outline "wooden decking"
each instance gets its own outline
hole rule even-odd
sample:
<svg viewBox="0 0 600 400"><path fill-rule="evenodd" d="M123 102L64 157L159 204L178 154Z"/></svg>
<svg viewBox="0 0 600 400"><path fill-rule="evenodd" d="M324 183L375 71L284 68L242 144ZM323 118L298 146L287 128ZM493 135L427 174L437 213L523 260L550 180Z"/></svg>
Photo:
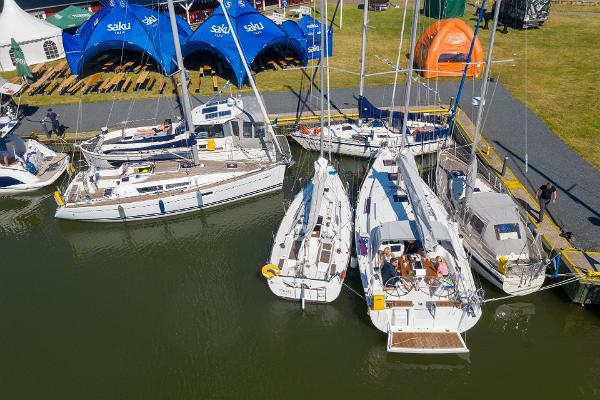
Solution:
<svg viewBox="0 0 600 400"><path fill-rule="evenodd" d="M465 348L458 333L452 332L393 332L391 340L391 349L412 349L416 350L420 349L427 350L464 349Z"/></svg>

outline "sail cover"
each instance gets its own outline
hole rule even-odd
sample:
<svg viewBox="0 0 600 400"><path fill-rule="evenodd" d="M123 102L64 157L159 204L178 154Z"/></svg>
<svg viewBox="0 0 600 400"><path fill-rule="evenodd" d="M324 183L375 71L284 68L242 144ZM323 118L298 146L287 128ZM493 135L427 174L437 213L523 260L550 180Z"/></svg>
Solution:
<svg viewBox="0 0 600 400"><path fill-rule="evenodd" d="M324 192L325 184L328 175L327 170L328 162L325 158L321 157L314 163L315 173L311 182L312 189L311 194L311 199L310 203L306 202L305 205L305 217L303 227L303 235L306 236L312 232L317 222Z"/></svg>
<svg viewBox="0 0 600 400"><path fill-rule="evenodd" d="M404 149L399 158L399 166L400 172L406 187L406 191L413 209L421 242L425 250L429 251L433 251L437 245L437 241L434 236L434 232L427 207L428 207L422 187L424 183L419 174L416 163L411 151Z"/></svg>
<svg viewBox="0 0 600 400"><path fill-rule="evenodd" d="M364 120L371 119L375 119L388 120L390 117L390 111L376 107L366 97L361 96L358 101L359 118ZM438 125L442 125L443 121L439 115L419 113L412 112L408 114L409 121L418 121L430 123ZM402 125L404 113L399 111L392 111L392 126L400 128ZM436 128L434 130L434 135L437 137L446 136L449 132L448 128Z"/></svg>

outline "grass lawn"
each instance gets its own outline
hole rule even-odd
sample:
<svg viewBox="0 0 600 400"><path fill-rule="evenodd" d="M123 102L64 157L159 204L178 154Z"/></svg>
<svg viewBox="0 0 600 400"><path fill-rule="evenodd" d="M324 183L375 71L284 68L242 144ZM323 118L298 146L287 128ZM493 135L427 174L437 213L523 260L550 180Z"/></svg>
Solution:
<svg viewBox="0 0 600 400"><path fill-rule="evenodd" d="M595 154L600 148L600 122L595 116L594 108L600 101L600 78L596 70L600 62L600 7L560 5L551 5L551 17L542 28L525 31L511 30L508 35L497 34L493 59L515 59L510 63L494 64L491 75L500 79L516 98L524 102L538 115L571 147L599 169L600 160ZM388 59L395 63L403 10L390 8L387 12L370 12L367 60L366 67L367 73L385 72L391 69L380 59ZM362 15L356 4L345 4L344 9L343 30L334 29L334 55L329 63L331 67L358 72L359 67ZM83 101L92 102L119 99L140 99L160 96L155 89L151 91L140 90L134 93L114 93L65 96L59 95L24 97L23 101L32 105L52 105ZM302 85L305 91L308 83L305 73L299 70L261 72L257 76L258 87L263 91L297 91ZM331 70L331 86L335 88L344 87L358 87L358 75ZM368 77L365 84L372 86L393 83L393 74ZM403 54L407 54L412 13L408 10L405 31ZM210 78L203 78L201 95L213 95ZM422 31L435 20L420 16L418 32ZM485 48L489 35L489 31L481 30L480 38ZM476 23L468 10L464 18L472 27ZM164 93L172 93L173 88L170 83ZM408 60L403 56L401 63L404 67ZM197 72L192 72L192 80L197 76ZM249 92L247 86L240 91ZM330 13L335 8L330 4Z"/></svg>

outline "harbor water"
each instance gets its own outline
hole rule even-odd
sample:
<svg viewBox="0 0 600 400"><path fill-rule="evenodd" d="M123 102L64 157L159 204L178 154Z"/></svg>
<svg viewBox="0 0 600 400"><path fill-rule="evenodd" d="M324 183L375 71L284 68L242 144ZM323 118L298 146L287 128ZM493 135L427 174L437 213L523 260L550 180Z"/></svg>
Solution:
<svg viewBox="0 0 600 400"><path fill-rule="evenodd" d="M434 399L600 399L600 310L570 303L560 287L524 297L485 303L482 320L465 335L471 352L467 359L452 355L407 355L386 353L386 336L371 325L363 298L346 287L336 302L328 305L308 304L303 312L298 304L274 297L259 270L268 258L274 234L294 193L310 178L314 156L294 150L297 163L289 169L283 191L223 207L163 220L122 224L95 224L53 220L55 206L51 191L0 199L0 398L5 399L253 399L360 399L423 398ZM367 162L343 157L337 166L353 192L367 169ZM346 282L352 289L361 294L358 272L350 269ZM481 282L487 298L502 297L502 293L486 282Z"/></svg>

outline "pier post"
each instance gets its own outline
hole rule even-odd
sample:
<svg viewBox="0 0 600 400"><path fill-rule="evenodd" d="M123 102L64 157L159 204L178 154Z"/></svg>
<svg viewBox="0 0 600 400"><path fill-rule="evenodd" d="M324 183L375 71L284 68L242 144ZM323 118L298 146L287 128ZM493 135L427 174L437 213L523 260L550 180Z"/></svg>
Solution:
<svg viewBox="0 0 600 400"><path fill-rule="evenodd" d="M508 156L505 156L503 160L501 171L501 176L504 176L506 171L507 163L507 162L509 158Z"/></svg>

